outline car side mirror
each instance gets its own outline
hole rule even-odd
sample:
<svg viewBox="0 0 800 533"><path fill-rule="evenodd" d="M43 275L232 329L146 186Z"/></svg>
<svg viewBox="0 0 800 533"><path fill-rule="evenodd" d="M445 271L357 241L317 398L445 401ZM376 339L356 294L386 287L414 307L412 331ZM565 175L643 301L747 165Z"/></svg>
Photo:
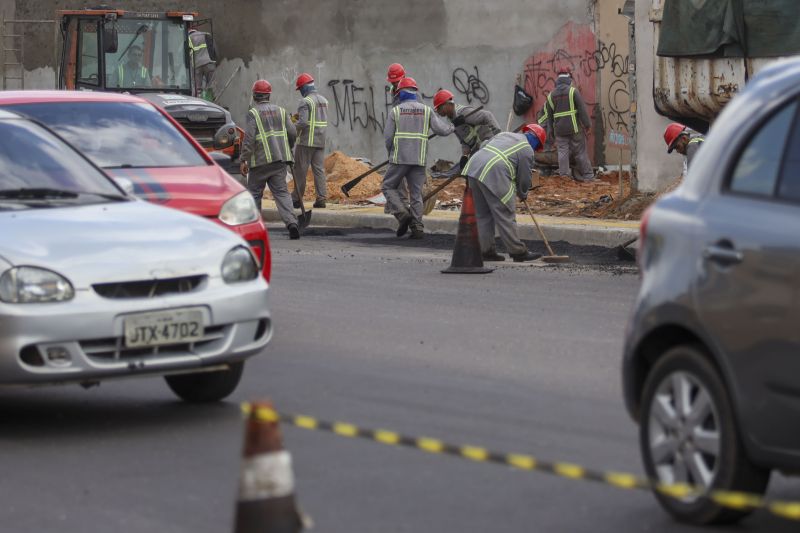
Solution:
<svg viewBox="0 0 800 533"><path fill-rule="evenodd" d="M222 152L216 151L209 153L209 156L219 165L225 168L230 164L232 160L230 156Z"/></svg>
<svg viewBox="0 0 800 533"><path fill-rule="evenodd" d="M114 177L113 180L127 195L132 196L134 195L135 191L133 182L129 178L123 177Z"/></svg>

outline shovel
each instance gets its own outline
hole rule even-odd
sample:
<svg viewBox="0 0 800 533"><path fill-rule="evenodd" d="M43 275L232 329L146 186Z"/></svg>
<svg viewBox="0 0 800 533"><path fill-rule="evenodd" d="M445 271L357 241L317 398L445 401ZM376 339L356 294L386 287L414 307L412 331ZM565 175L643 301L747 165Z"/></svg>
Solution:
<svg viewBox="0 0 800 533"><path fill-rule="evenodd" d="M304 205L303 199L300 193L296 177L294 173L294 169L293 164L289 164L295 189L299 199L301 214L298 218L298 224L300 229L306 228L310 223L311 218L312 214L312 210L306 211Z"/></svg>

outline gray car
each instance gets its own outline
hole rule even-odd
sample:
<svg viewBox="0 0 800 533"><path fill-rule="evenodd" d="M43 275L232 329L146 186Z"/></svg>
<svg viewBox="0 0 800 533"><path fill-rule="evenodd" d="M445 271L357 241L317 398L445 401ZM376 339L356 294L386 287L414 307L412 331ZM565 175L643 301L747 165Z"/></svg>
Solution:
<svg viewBox="0 0 800 533"><path fill-rule="evenodd" d="M163 374L171 390L187 401L216 401L229 395L238 386L245 359L263 350L272 336L267 285L246 242L232 232L202 218L133 199L89 161L46 128L14 114L0 110L0 256L0 385L31 385L71 382L89 385L106 379Z"/></svg>
<svg viewBox="0 0 800 533"><path fill-rule="evenodd" d="M628 411L639 424L641 453L647 473L660 483L684 483L700 488L699 493L679 500L657 493L660 503L678 519L699 524L729 522L742 518L750 511L722 508L705 494L713 490L743 491L760 495L766 490L771 470L800 474L800 60L789 60L765 69L725 108L696 157L686 180L675 192L659 200L643 217L640 258L642 283L627 336L623 364L624 395Z"/></svg>

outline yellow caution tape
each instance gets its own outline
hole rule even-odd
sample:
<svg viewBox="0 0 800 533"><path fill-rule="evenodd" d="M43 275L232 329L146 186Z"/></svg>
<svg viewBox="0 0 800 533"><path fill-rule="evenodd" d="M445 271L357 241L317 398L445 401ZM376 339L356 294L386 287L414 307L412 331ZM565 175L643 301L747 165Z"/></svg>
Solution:
<svg viewBox="0 0 800 533"><path fill-rule="evenodd" d="M244 403L241 407L243 414L264 422L281 422L305 429L324 431L351 438L361 438L387 445L397 445L417 449L429 453L456 456L473 461L500 464L517 469L541 472L569 479L591 481L626 490L653 490L675 499L682 499L704 495L723 507L739 510L762 509L782 518L800 521L800 502L772 501L755 494L725 491L713 491L706 494L702 489L685 484L663 484L628 473L595 471L573 463L541 461L530 455L495 452L479 446L450 444L435 438L406 436L390 430L362 428L350 423L324 421L309 416L284 414L269 408L261 407L254 412L250 404Z"/></svg>

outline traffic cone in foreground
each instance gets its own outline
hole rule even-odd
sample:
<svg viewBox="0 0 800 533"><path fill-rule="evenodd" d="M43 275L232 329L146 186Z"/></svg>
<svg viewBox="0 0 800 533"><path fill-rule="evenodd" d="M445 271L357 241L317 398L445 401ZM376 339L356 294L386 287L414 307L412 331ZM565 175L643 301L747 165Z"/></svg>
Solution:
<svg viewBox="0 0 800 533"><path fill-rule="evenodd" d="M480 274L492 272L492 268L484 267L480 248L474 202L471 188L466 186L459 219L459 223L450 267L440 272L445 273L471 273Z"/></svg>
<svg viewBox="0 0 800 533"><path fill-rule="evenodd" d="M291 456L283 447L278 419L271 402L256 402L251 404L246 423L243 456L240 475L239 493L235 521L234 533L295 533L303 530L303 518L296 505L294 495L294 477L291 464Z"/></svg>

